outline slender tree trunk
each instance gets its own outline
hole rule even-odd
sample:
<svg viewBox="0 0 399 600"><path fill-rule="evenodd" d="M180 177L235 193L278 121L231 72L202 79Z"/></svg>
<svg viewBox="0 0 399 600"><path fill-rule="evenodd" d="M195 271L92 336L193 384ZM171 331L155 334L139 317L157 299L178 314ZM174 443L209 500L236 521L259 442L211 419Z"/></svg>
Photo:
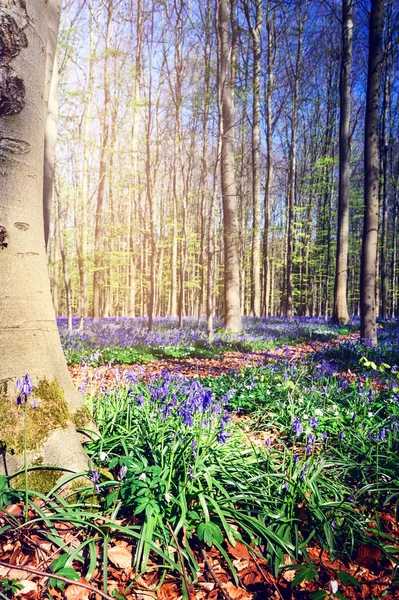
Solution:
<svg viewBox="0 0 399 600"><path fill-rule="evenodd" d="M260 107L261 46L260 39L262 21L262 7L261 0L255 0L255 23L252 22L248 0L244 0L244 8L248 25L251 35L253 51L253 91L252 89L253 103L252 142L252 192L253 222L252 234L251 289L251 299L250 314L254 316L260 316L261 293L260 276L260 227L261 223L260 192L260 120L261 116Z"/></svg>
<svg viewBox="0 0 399 600"><path fill-rule="evenodd" d="M388 292L387 257L388 219L388 149L387 122L389 95L389 68L388 57L385 58L385 65L382 115L381 140L382 186L381 184L382 200L382 219L381 252L381 270L380 268L381 284L380 296L381 298L381 316L384 320L388 318Z"/></svg>
<svg viewBox="0 0 399 600"><path fill-rule="evenodd" d="M299 27L294 76L294 85L292 103L291 136L289 164L288 196L287 207L287 245L286 268L286 295L284 305L284 315L289 318L293 316L293 294L292 269L294 226L294 208L296 180L297 148L298 112L299 88L300 72L302 49L303 24L300 16Z"/></svg>
<svg viewBox="0 0 399 600"><path fill-rule="evenodd" d="M362 254L360 288L361 318L361 337L370 341L373 346L377 345L376 314L376 281L379 205L378 199L379 175L378 130L379 116L381 67L382 55L382 36L384 16L384 0L372 0L369 24L369 49L365 128L364 165L365 172L364 187L364 223L362 245Z"/></svg>
<svg viewBox="0 0 399 600"><path fill-rule="evenodd" d="M104 199L104 194L107 171L107 162L109 131L108 121L109 117L110 94L109 79L109 60L110 56L109 52L111 41L113 4L113 0L108 0L106 5L107 17L106 36L104 66L104 109L103 116L102 137L100 155L99 182L95 218L94 253L93 299L93 320L98 321L100 314L100 293L101 281L103 278L101 270L102 266L102 257L103 253L102 248L104 241L102 238L102 218Z"/></svg>
<svg viewBox="0 0 399 600"><path fill-rule="evenodd" d="M132 117L132 169L131 196L129 212L129 230L128 239L129 254L128 277L127 304L127 314L130 318L135 316L136 288L136 273L134 237L134 217L136 210L138 191L138 134L140 102L141 55L142 48L143 28L143 17L142 4L141 0L137 0L136 23L136 42L134 76L133 106Z"/></svg>
<svg viewBox="0 0 399 600"><path fill-rule="evenodd" d="M274 86L274 76L275 52L274 48L275 32L275 18L270 16L268 7L268 16L266 25L267 33L267 57L268 65L267 69L268 75L266 97L266 137L267 153L266 176L264 199L264 215L265 223L264 228L263 251L263 314L265 317L269 316L270 282L269 240L270 206L270 199L273 180L273 151L272 128L272 98Z"/></svg>
<svg viewBox="0 0 399 600"><path fill-rule="evenodd" d="M149 208L150 240L151 253L150 258L150 287L148 303L148 331L152 331L153 325L156 280L155 267L157 245L156 243L155 220L156 216L155 211L155 203L153 195L151 173L151 141L152 119L152 62L150 58L149 69L150 75L148 85L147 112L146 143L146 160L145 164L146 172L146 191L147 203ZM151 40L153 40L154 28L154 14L152 11L151 20Z"/></svg>
<svg viewBox="0 0 399 600"><path fill-rule="evenodd" d="M347 301L349 216L349 191L350 169L350 127L351 105L351 90L350 79L352 60L353 10L353 0L343 0L342 11L342 51L340 81L340 113L339 136L339 185L338 208L338 226L334 296L333 320L343 324L349 322L348 306Z"/></svg>
<svg viewBox="0 0 399 600"><path fill-rule="evenodd" d="M58 186L54 180L57 209L55 221L56 223L57 235L60 250L62 265L65 293L67 320L68 329L72 332L72 317L71 294L71 289L70 280L68 274L66 254L64 244L63 233L61 230L61 224L63 220L62 215L60 196Z"/></svg>
<svg viewBox="0 0 399 600"><path fill-rule="evenodd" d="M230 36L230 25L231 19L230 8L228 0L218 0L218 21L217 26L219 38L220 66L220 77L218 83L221 92L222 114L222 128L221 170L223 205L224 237L225 270L224 285L225 315L225 327L234 332L242 331L240 304L238 233L237 204L234 158L235 156L234 139L235 112L234 107L231 67L231 56L232 46Z"/></svg>

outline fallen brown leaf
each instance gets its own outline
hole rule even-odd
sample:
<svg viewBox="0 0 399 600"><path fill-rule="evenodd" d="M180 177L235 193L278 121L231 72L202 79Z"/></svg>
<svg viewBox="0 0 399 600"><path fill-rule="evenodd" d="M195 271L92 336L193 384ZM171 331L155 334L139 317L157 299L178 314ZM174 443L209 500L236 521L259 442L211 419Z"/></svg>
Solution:
<svg viewBox="0 0 399 600"><path fill-rule="evenodd" d="M111 562L114 566L119 568L126 569L130 567L132 562L132 552L126 547L121 546L117 545L119 546L114 546L108 549L108 557Z"/></svg>

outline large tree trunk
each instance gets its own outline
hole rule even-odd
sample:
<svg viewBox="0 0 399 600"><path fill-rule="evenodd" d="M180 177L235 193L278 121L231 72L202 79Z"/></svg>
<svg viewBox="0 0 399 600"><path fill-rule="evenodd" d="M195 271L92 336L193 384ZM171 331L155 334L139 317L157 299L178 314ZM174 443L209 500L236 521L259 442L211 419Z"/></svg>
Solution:
<svg viewBox="0 0 399 600"><path fill-rule="evenodd" d="M360 291L361 315L361 337L370 341L373 346L377 345L376 314L376 278L379 211L379 165L378 132L380 97L380 88L382 53L382 37L384 14L384 0L372 0L369 24L369 46L368 71L365 128L364 165L364 223L362 245L362 253Z"/></svg>
<svg viewBox="0 0 399 600"><path fill-rule="evenodd" d="M352 60L353 10L353 0L343 0L342 37L342 52L340 82L340 118L339 141L339 186L338 209L338 224L334 297L333 320L343 324L347 323L349 319L347 300L348 256L349 212L350 151L350 129L351 95L350 77Z"/></svg>
<svg viewBox="0 0 399 600"><path fill-rule="evenodd" d="M82 409L81 401L71 382L62 351L51 299L44 234L43 209L43 170L45 113L44 98L45 80L45 55L42 50L47 46L48 3L44 0L27 0L26 7L24 2L14 3L10 9L2 4L0 8L0 41L6 51L0 64L1 99L0 110L0 159L2 163L2 191L0 199L1 230L7 233L9 243L6 247L4 236L0 253L0 341L1 353L0 370L1 400L0 437L15 454L7 459L9 472L22 465L23 414L16 407L15 381L26 373L32 377L38 404L36 411L29 409L29 425L28 440L29 460L41 458L45 464L54 464L78 470L86 469L87 460L72 422L73 414ZM18 68L17 74L8 66L19 53L22 59L15 61ZM46 412L52 417L46 420L44 416Z"/></svg>
<svg viewBox="0 0 399 600"><path fill-rule="evenodd" d="M220 77L218 83L221 91L222 121L221 177L222 183L223 208L225 270L224 283L225 321L226 328L234 333L242 330L240 302L238 236L237 200L236 195L234 134L235 116L231 67L231 56L232 46L230 38L230 8L228 0L219 0L218 11L218 26L220 61Z"/></svg>

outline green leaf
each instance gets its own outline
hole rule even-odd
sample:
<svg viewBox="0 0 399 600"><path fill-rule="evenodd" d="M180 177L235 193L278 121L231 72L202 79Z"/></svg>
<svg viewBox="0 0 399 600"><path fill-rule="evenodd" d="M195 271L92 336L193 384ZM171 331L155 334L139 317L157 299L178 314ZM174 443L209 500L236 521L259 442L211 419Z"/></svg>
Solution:
<svg viewBox="0 0 399 600"><path fill-rule="evenodd" d="M64 553L65 554L62 554L56 559L51 563L51 568L54 573L58 571L60 569L64 567L68 558L68 554Z"/></svg>
<svg viewBox="0 0 399 600"><path fill-rule="evenodd" d="M210 522L200 523L197 529L197 534L199 539L205 542L210 548L213 544L215 540L219 544L223 543L224 537L219 527L214 522L208 521Z"/></svg>
<svg viewBox="0 0 399 600"><path fill-rule="evenodd" d="M354 577L348 573L343 571L340 571L336 573L336 574L340 581L345 585L353 585L359 588L360 589L362 589L362 587L358 580Z"/></svg>
<svg viewBox="0 0 399 600"><path fill-rule="evenodd" d="M65 567L57 571L57 575L70 579L71 581L75 581L79 580L80 576L74 569L69 567Z"/></svg>
<svg viewBox="0 0 399 600"><path fill-rule="evenodd" d="M314 592L311 597L311 600L322 600L328 596L327 592L323 590L319 590L315 592Z"/></svg>

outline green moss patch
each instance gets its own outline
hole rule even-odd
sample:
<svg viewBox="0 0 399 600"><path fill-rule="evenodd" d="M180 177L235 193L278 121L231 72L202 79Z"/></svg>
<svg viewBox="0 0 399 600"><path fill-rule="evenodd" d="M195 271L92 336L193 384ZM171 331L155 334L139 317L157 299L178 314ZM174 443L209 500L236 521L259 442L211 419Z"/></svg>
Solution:
<svg viewBox="0 0 399 600"><path fill-rule="evenodd" d="M76 428L83 428L84 426L88 424L92 421L92 417L90 412L88 408L85 406L77 410L73 415L72 419Z"/></svg>
<svg viewBox="0 0 399 600"><path fill-rule="evenodd" d="M57 482L64 474L63 470L53 469L47 469L45 467L28 471L28 484L29 490L45 494L49 492L56 484ZM25 475L22 473L11 480L12 487L16 489L21 489L25 487ZM29 467L36 466L40 466L43 462L43 457L38 457L37 459L33 460Z"/></svg>
<svg viewBox="0 0 399 600"><path fill-rule="evenodd" d="M62 388L56 380L50 381L44 379L39 381L32 394L28 399L27 416L27 451L37 451L53 430L67 427L69 422L72 418ZM7 452L12 452L22 455L24 442L24 406L17 406L16 401L3 393L0 397L0 441L6 444ZM33 408L33 400L36 400L37 408Z"/></svg>

